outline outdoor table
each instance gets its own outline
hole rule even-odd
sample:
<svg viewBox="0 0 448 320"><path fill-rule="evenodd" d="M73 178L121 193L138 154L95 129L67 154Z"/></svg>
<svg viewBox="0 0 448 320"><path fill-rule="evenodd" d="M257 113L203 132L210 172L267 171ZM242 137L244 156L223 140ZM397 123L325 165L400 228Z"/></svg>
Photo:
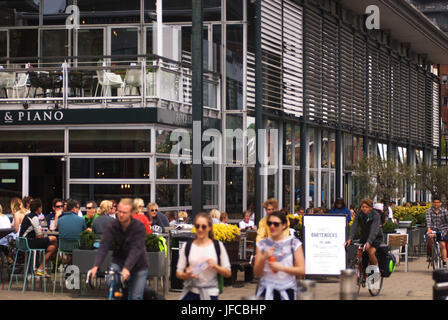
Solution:
<svg viewBox="0 0 448 320"><path fill-rule="evenodd" d="M2 238L11 233L12 232L14 232L14 228L8 228L4 229L0 229L0 238Z"/></svg>

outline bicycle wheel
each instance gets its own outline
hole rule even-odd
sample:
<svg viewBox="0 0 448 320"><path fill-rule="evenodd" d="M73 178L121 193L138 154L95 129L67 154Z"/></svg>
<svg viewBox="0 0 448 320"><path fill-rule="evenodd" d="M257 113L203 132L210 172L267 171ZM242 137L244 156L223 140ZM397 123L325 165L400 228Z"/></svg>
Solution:
<svg viewBox="0 0 448 320"><path fill-rule="evenodd" d="M437 269L441 269L442 267L442 259L440 249L440 244L438 243L434 246L435 248L435 266Z"/></svg>
<svg viewBox="0 0 448 320"><path fill-rule="evenodd" d="M361 264L358 260L359 259L355 259L350 266L351 269L355 270L357 277L357 284L358 288L357 291L357 295L359 295L360 290L362 281L362 277Z"/></svg>
<svg viewBox="0 0 448 320"><path fill-rule="evenodd" d="M430 264L432 267L434 271L436 268L436 263L437 255L436 250L436 246L435 242L432 246L431 251Z"/></svg>
<svg viewBox="0 0 448 320"><path fill-rule="evenodd" d="M383 284L383 278L380 274L379 287L378 289L373 288L369 289L369 292L371 296L375 296L379 295L380 292L382 288Z"/></svg>

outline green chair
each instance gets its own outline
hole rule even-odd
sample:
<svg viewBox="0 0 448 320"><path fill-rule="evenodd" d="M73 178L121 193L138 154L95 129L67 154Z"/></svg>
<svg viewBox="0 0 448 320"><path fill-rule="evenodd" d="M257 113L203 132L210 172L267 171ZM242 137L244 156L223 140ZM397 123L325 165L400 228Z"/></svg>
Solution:
<svg viewBox="0 0 448 320"><path fill-rule="evenodd" d="M59 255L70 254L72 254L72 251L79 248L80 245L79 240L69 239L60 239L59 242L58 249L56 257L54 277L53 294L54 296L55 292L56 284L58 268L58 261ZM63 272L61 272L60 283L61 288L61 292L63 292L63 287L62 283L63 277ZM63 263L60 264L63 265Z"/></svg>
<svg viewBox="0 0 448 320"><path fill-rule="evenodd" d="M31 258L33 254L42 253L43 263L43 267L44 273L46 269L45 264L45 255L46 249L30 249L28 243L28 239L24 237L16 237L16 248L17 250L12 270L11 275L8 291L10 291L14 274L16 264L18 258L19 252L24 252L24 254L28 256L25 262L26 267L24 267L25 274L24 275L24 282L23 286L22 293L24 293L26 287L28 276L29 269ZM32 290L34 290L34 270L30 274L32 281ZM46 294L46 278L47 277L43 276L44 282L44 291Z"/></svg>

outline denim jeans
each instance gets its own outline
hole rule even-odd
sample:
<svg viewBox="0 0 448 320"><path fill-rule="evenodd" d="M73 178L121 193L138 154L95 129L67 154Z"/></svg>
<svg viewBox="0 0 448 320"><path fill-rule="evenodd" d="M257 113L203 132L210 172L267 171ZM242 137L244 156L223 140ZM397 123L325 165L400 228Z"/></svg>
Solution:
<svg viewBox="0 0 448 320"><path fill-rule="evenodd" d="M149 270L145 269L135 273L131 273L130 277L128 279L128 289L129 291L128 300L143 300L144 290L146 286L147 275L148 271ZM112 262L111 267L113 270L117 272L121 272L122 268L122 267Z"/></svg>

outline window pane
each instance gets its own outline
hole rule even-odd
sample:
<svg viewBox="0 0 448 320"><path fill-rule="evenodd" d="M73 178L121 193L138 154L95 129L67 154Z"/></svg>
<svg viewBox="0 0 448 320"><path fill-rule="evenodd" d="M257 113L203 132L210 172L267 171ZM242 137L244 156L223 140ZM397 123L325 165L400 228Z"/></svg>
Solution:
<svg viewBox="0 0 448 320"><path fill-rule="evenodd" d="M315 201L316 191L315 187L316 187L315 175L316 173L312 171L309 174L310 178L309 187L309 194L308 203L308 207L314 207Z"/></svg>
<svg viewBox="0 0 448 320"><path fill-rule="evenodd" d="M60 153L64 152L64 131L60 130L61 131L52 130L50 131L41 130L37 131L0 131L0 153L54 153L56 152Z"/></svg>
<svg viewBox="0 0 448 320"><path fill-rule="evenodd" d="M115 28L111 30L111 52L112 56L121 55L134 55L138 54L138 35L137 28ZM120 58L115 60L130 60L130 58Z"/></svg>
<svg viewBox="0 0 448 320"><path fill-rule="evenodd" d="M226 81L227 87L226 93L227 101L227 109L232 110L239 110L243 109L243 33L243 29L242 25L227 25L226 63L227 77Z"/></svg>
<svg viewBox="0 0 448 320"><path fill-rule="evenodd" d="M255 118L253 117L247 116L247 158L248 164L255 165L256 163L256 143L255 122Z"/></svg>
<svg viewBox="0 0 448 320"><path fill-rule="evenodd" d="M226 212L229 214L238 214L240 217L243 210L243 168L239 167L235 168L226 168Z"/></svg>
<svg viewBox="0 0 448 320"><path fill-rule="evenodd" d="M67 56L68 54L66 46L67 44L67 30L42 30L41 37L41 53L43 57L60 56ZM44 62L55 62L55 59L44 59ZM62 62L64 60L58 59Z"/></svg>
<svg viewBox="0 0 448 320"><path fill-rule="evenodd" d="M6 57L7 55L7 32L0 32L0 57Z"/></svg>
<svg viewBox="0 0 448 320"><path fill-rule="evenodd" d="M218 203L218 186L216 185L204 185L203 188L203 201L204 205L217 205Z"/></svg>
<svg viewBox="0 0 448 320"><path fill-rule="evenodd" d="M38 57L38 33L37 29L25 29L23 30L10 30L10 57Z"/></svg>
<svg viewBox="0 0 448 320"><path fill-rule="evenodd" d="M163 0L163 22L178 22L182 21L187 22L191 22L192 18L192 2L183 0ZM221 20L221 0L204 0L203 3L204 21L217 21Z"/></svg>
<svg viewBox="0 0 448 320"><path fill-rule="evenodd" d="M268 175L268 198L278 198L277 195L278 187L277 174L270 174L272 175Z"/></svg>
<svg viewBox="0 0 448 320"><path fill-rule="evenodd" d="M291 171L289 170L283 170L283 193L282 191L283 199L283 208L286 208L290 213L291 209Z"/></svg>
<svg viewBox="0 0 448 320"><path fill-rule="evenodd" d="M254 210L255 208L255 168L247 168L247 207L248 211L250 209Z"/></svg>
<svg viewBox="0 0 448 320"><path fill-rule="evenodd" d="M70 159L70 178L95 178L99 179L116 178L145 179L149 179L149 159Z"/></svg>
<svg viewBox="0 0 448 320"><path fill-rule="evenodd" d="M352 153L353 148L353 144L352 135L346 134L344 136L344 156L345 170L350 170L352 169L353 159L352 160L353 154Z"/></svg>
<svg viewBox="0 0 448 320"><path fill-rule="evenodd" d="M70 197L77 200L82 204L92 199L98 203L104 200L114 200L118 202L121 198L141 198L146 203L150 201L150 185L126 184L84 184L80 185L76 184L70 184Z"/></svg>
<svg viewBox="0 0 448 320"><path fill-rule="evenodd" d="M227 0L227 7L226 12L227 16L226 19L227 21L238 20L243 20L243 1L239 0Z"/></svg>
<svg viewBox="0 0 448 320"><path fill-rule="evenodd" d="M178 166L173 163L170 159L157 159L157 165L156 163L157 171L157 179L177 179L178 175L177 170L178 170Z"/></svg>
<svg viewBox="0 0 448 320"><path fill-rule="evenodd" d="M35 26L39 24L39 10L40 2L39 0L29 1L20 1L15 0L11 1L0 1L0 26Z"/></svg>
<svg viewBox="0 0 448 320"><path fill-rule="evenodd" d="M329 151L329 142L328 131L324 130L322 133L321 146L321 166L322 168L326 168L328 167Z"/></svg>
<svg viewBox="0 0 448 320"><path fill-rule="evenodd" d="M65 25L66 20L69 15L65 13L66 8L70 5L74 4L74 0L51 0L49 1L47 0L43 2L43 23L46 25Z"/></svg>
<svg viewBox="0 0 448 320"><path fill-rule="evenodd" d="M10 206L10 202L13 197L17 197L22 198L22 159L9 159L7 160L0 160L0 181L1 185L0 192L0 204L2 205L4 214L11 213Z"/></svg>
<svg viewBox="0 0 448 320"><path fill-rule="evenodd" d="M321 198L322 196L321 203L321 207L324 207L329 208L330 206L329 200L330 202L330 200L328 192L329 188L329 173L327 172L322 172L321 175Z"/></svg>
<svg viewBox="0 0 448 320"><path fill-rule="evenodd" d="M295 170L294 175L295 173L295 205L300 205L300 172L299 170Z"/></svg>
<svg viewBox="0 0 448 320"><path fill-rule="evenodd" d="M179 202L180 200L179 206L191 206L192 190L192 185L190 184L182 184L180 185L179 186Z"/></svg>
<svg viewBox="0 0 448 320"><path fill-rule="evenodd" d="M110 0L106 1L102 0L78 0L77 4L80 10L81 24L105 24L130 23L140 23L140 0L128 0L124 1L120 0Z"/></svg>
<svg viewBox="0 0 448 320"><path fill-rule="evenodd" d="M330 160L331 168L335 168L335 156L336 148L335 150L336 145L336 141L335 134L336 133L332 132L330 134Z"/></svg>
<svg viewBox="0 0 448 320"><path fill-rule="evenodd" d="M294 145L295 151L295 165L296 167L300 167L300 128L299 126L295 126L295 147Z"/></svg>
<svg viewBox="0 0 448 320"><path fill-rule="evenodd" d="M150 130L70 130L69 146L70 152L86 152L91 153L114 152L150 152Z"/></svg>
<svg viewBox="0 0 448 320"><path fill-rule="evenodd" d="M292 132L292 125L287 123L284 127L283 140L284 145L283 152L283 163L286 165L291 165L292 163L292 138L291 140Z"/></svg>
<svg viewBox="0 0 448 320"><path fill-rule="evenodd" d="M315 146L315 142L316 142L314 134L315 132L314 128L310 128L308 132L309 136L309 167L312 168L316 168L316 160L315 153L316 149Z"/></svg>
<svg viewBox="0 0 448 320"><path fill-rule="evenodd" d="M78 31L78 56L103 56L104 38L104 29L83 29Z"/></svg>
<svg viewBox="0 0 448 320"><path fill-rule="evenodd" d="M156 0L145 0L144 3L145 8L144 9L144 20L146 23L155 21L157 20L156 11Z"/></svg>
<svg viewBox="0 0 448 320"><path fill-rule="evenodd" d="M156 203L157 203L159 207L177 207L178 205L178 185L172 185L158 184L160 185L156 185Z"/></svg>
<svg viewBox="0 0 448 320"><path fill-rule="evenodd" d="M178 145L180 147L184 145L184 144L188 144L188 142L182 143L182 139L189 139L189 144L189 148L177 150L175 147L175 152L178 152L179 155L191 155L192 151L193 142L192 141L192 135L190 134L180 135L177 141L171 141L170 138L172 132L171 130L157 129L156 132L156 152L159 153L170 154L174 146Z"/></svg>
<svg viewBox="0 0 448 320"><path fill-rule="evenodd" d="M242 134L243 124L243 119L242 115L227 115L226 118L226 154L226 163L237 163L241 164L243 161L243 138Z"/></svg>

